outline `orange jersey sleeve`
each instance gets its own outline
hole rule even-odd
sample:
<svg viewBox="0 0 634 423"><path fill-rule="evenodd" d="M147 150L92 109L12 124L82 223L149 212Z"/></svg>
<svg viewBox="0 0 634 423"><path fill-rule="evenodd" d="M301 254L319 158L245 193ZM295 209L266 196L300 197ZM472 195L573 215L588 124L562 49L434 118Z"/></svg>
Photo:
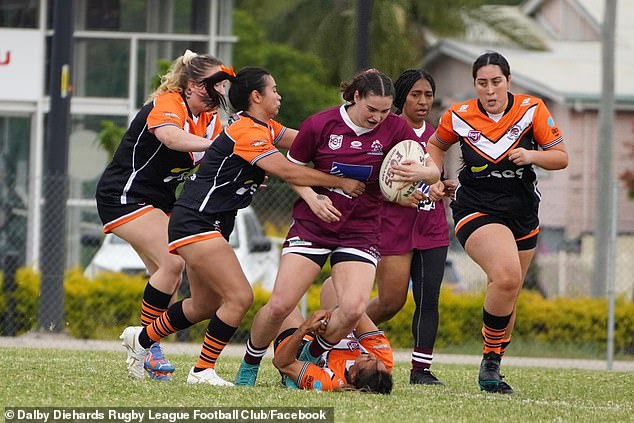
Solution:
<svg viewBox="0 0 634 423"><path fill-rule="evenodd" d="M533 133L535 141L544 149L547 149L563 140L560 129L559 128L547 107L541 99L532 98L538 102L538 104L533 117Z"/></svg>
<svg viewBox="0 0 634 423"><path fill-rule="evenodd" d="M278 143L286 129L283 125L278 122L274 120L269 120L269 125L272 131L273 137L273 143L274 145Z"/></svg>
<svg viewBox="0 0 634 423"><path fill-rule="evenodd" d="M228 136L235 142L234 153L236 154L251 164L254 164L261 158L268 155L277 150L273 143L275 134L266 126L258 124L254 124L250 119L240 119L232 124L225 130Z"/></svg>
<svg viewBox="0 0 634 423"><path fill-rule="evenodd" d="M323 368L311 363L305 362L299 375L298 380L298 385L299 389L312 390L331 391L340 387L346 384L346 381L336 374L329 368Z"/></svg>
<svg viewBox="0 0 634 423"><path fill-rule="evenodd" d="M391 372L394 364L393 351L387 338L382 331L377 331L375 332L370 332L360 335L358 339L361 346L374 355L385 364L388 371Z"/></svg>
<svg viewBox="0 0 634 423"><path fill-rule="evenodd" d="M166 125L173 125L183 129L187 118L187 109L183 100L179 93L171 92L157 96L153 101L154 106L147 118L148 127L151 129Z"/></svg>
<svg viewBox="0 0 634 423"><path fill-rule="evenodd" d="M444 112L439 121L436 131L437 138L441 141L448 144L452 144L458 141L459 138L457 133L453 130L452 119L453 110L455 106L454 103L448 110Z"/></svg>

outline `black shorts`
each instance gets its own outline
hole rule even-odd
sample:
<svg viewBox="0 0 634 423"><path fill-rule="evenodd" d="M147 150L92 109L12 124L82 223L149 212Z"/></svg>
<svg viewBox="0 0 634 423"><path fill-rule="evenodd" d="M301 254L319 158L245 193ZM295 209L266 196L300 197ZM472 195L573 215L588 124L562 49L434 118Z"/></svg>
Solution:
<svg viewBox="0 0 634 423"><path fill-rule="evenodd" d="M274 341L274 352L276 352L279 346L285 341L292 336L294 332L298 331L298 328L288 328L279 334ZM303 349L305 344L313 339L311 335L306 335L303 339L299 345L296 354L296 358L300 358L299 357Z"/></svg>
<svg viewBox="0 0 634 423"><path fill-rule="evenodd" d="M237 210L234 210L210 214L202 213L196 210L176 205L173 210L169 221L168 232L169 248L170 252L176 254L176 249L185 245L213 238L222 237L228 241L234 227Z"/></svg>
<svg viewBox="0 0 634 423"><path fill-rule="evenodd" d="M477 229L485 225L495 223L506 226L512 233L515 239L518 251L529 250L536 248L539 231L539 219L536 213L528 213L520 217L511 217L488 214L472 209L462 208L455 206L452 206L456 237L463 247L471 234Z"/></svg>
<svg viewBox="0 0 634 423"><path fill-rule="evenodd" d="M377 246L363 247L355 247L343 245L331 245L322 240L312 241L302 238L297 230L297 226L294 224L290 228L286 238L282 246L282 255L292 253L300 255L311 260L322 268L330 256L331 267L340 262L348 262L352 261L368 263L376 267L381 256L378 250Z"/></svg>
<svg viewBox="0 0 634 423"><path fill-rule="evenodd" d="M111 204L97 201L97 210L100 218L103 224L103 229L104 233L110 233L115 228L133 220L152 210L160 208L148 203L132 204ZM167 210L162 210L165 214L169 214Z"/></svg>

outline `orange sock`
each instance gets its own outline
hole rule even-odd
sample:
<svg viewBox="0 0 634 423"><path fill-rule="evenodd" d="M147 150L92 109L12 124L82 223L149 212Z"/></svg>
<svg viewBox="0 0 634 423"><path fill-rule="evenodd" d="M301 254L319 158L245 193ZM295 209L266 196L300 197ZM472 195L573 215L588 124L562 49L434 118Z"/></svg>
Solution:
<svg viewBox="0 0 634 423"><path fill-rule="evenodd" d="M214 368L218 357L221 353L237 329L224 323L216 314L210 321L205 336L202 348L197 362L195 366L195 371L198 371L209 368Z"/></svg>
<svg viewBox="0 0 634 423"><path fill-rule="evenodd" d="M491 328L484 324L482 329L483 343L483 354L493 352L497 354L501 354L501 346L505 331L505 329L495 329Z"/></svg>

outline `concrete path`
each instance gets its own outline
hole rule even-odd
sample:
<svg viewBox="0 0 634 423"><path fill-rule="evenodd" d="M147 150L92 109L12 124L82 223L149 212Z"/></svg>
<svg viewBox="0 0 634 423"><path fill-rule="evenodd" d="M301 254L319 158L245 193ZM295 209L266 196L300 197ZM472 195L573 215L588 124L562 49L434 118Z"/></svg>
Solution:
<svg viewBox="0 0 634 423"><path fill-rule="evenodd" d="M76 339L63 334L55 334L32 332L16 337L0 337L0 347L15 348L51 348L69 350L115 351L125 352L119 341ZM571 368L595 370L607 370L607 362L603 360L559 358L541 358L508 356L504 358L504 366L559 368ZM468 364L478 366L482 358L478 355L464 355L435 353L434 358L434 364ZM190 343L164 342L162 347L167 354L179 354L197 356L200 351L200 344ZM634 372L634 361L613 361L612 370L624 372ZM229 344L223 354L234 357L241 357L244 352L244 344ZM411 350L394 350L394 358L396 362L409 362L411 358ZM273 350L269 349L267 356L271 356Z"/></svg>

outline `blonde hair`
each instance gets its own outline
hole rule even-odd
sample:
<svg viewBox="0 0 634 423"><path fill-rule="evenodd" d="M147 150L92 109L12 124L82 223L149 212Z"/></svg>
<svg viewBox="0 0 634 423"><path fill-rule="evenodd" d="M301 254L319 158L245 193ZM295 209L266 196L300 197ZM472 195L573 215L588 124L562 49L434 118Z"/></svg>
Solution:
<svg viewBox="0 0 634 423"><path fill-rule="evenodd" d="M177 92L181 93L186 91L189 80L201 82L210 68L223 65L222 61L213 56L206 54L197 54L187 49L184 54L173 61L169 69L165 75L161 76L161 82L158 88L150 94L147 102L151 101L159 95L170 92Z"/></svg>

